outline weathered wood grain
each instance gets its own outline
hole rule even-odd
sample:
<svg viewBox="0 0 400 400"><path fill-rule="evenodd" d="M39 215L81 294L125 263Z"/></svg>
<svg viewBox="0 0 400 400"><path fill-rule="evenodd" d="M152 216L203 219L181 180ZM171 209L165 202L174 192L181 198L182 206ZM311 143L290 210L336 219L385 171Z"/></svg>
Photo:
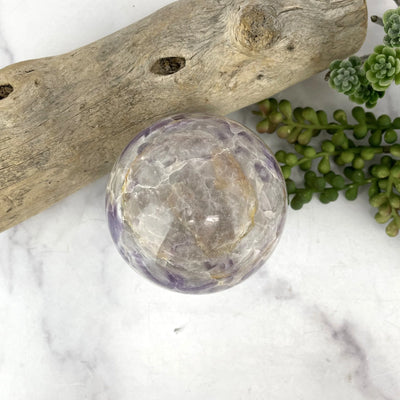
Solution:
<svg viewBox="0 0 400 400"><path fill-rule="evenodd" d="M163 116L179 112L198 111L226 114L274 94L326 68L331 60L349 55L358 50L365 37L367 20L365 0L201 0L180 0L136 23L94 43L64 55L19 63L0 70L0 232L35 214L108 172L120 152L136 133Z"/></svg>

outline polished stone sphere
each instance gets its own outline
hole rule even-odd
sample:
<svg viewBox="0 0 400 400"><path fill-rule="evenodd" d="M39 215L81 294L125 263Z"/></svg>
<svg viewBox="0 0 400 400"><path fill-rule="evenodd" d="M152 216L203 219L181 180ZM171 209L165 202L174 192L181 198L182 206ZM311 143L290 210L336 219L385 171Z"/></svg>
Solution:
<svg viewBox="0 0 400 400"><path fill-rule="evenodd" d="M208 293L227 289L246 279L264 263L273 250L281 234L286 212L286 194L285 183L278 164L271 152L257 136L239 123L224 118L201 114L181 114L164 119L138 134L125 149L117 161L111 173L106 196L106 208L111 235L121 255L139 273L161 286L183 293Z"/></svg>

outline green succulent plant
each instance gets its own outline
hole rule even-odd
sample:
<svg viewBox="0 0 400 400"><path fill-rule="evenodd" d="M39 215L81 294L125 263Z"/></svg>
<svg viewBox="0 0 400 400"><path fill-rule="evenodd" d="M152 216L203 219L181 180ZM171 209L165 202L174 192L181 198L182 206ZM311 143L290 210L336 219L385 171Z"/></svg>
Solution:
<svg viewBox="0 0 400 400"><path fill-rule="evenodd" d="M398 85L400 82L400 48L394 48L387 46L381 45L375 47L373 54L370 55L363 65L366 72L366 77L375 91L386 91L393 81Z"/></svg>
<svg viewBox="0 0 400 400"><path fill-rule="evenodd" d="M383 40L384 45L376 46L373 53L369 56L359 57L352 56L347 60L336 60L331 63L330 70L326 76L326 80L329 80L330 86L342 93L349 96L350 100L359 104L364 104L368 108L372 108L377 104L378 100L384 96L385 92L392 83L400 84L400 6L396 9L387 10L384 14L382 18L375 15L370 17L372 21L382 26L386 34ZM396 4L400 5L400 0L395 0Z"/></svg>
<svg viewBox="0 0 400 400"><path fill-rule="evenodd" d="M310 107L293 109L288 100L267 99L259 103L259 111L255 112L261 117L256 129L261 133L271 133L276 132L278 136L294 145L294 152L278 151L275 155L281 166L292 208L298 210L317 196L323 204L335 201L339 197L339 192L343 192L346 199L355 201L362 186L369 186L369 203L378 210L375 217L377 223L386 224L386 233L390 236L398 235L400 228L400 146L397 132L400 128L400 118L391 119L388 115L382 115L377 118L373 113L364 111L362 107L355 107L351 112L356 123L351 123L343 110L337 110L333 113L334 121L329 122L327 115L322 109L317 111ZM298 170L296 174L303 171L303 179L297 182L292 178L294 169ZM313 138L323 133L326 139L313 142Z"/></svg>
<svg viewBox="0 0 400 400"><path fill-rule="evenodd" d="M361 81L361 85L354 91L354 93L349 96L350 100L358 104L365 104L366 108L371 108L375 107L379 99L385 95L385 91L376 91L371 85L365 76Z"/></svg>
<svg viewBox="0 0 400 400"><path fill-rule="evenodd" d="M348 95L352 94L360 87L362 78L365 77L365 73L362 67L362 62L360 58L355 56L353 56L346 60L337 60L333 61L330 65L330 74L329 83L331 87L337 90L341 93Z"/></svg>
<svg viewBox="0 0 400 400"><path fill-rule="evenodd" d="M400 8L388 10L384 13L383 18L384 30L386 34L383 41L385 45L392 47L400 47Z"/></svg>
<svg viewBox="0 0 400 400"><path fill-rule="evenodd" d="M300 209L316 195L323 204L335 201L339 197L339 192L343 192L346 199L353 201L358 197L360 187L368 186L369 203L378 210L374 219L381 224L386 224L386 234L393 237L400 233L400 145L397 132L400 128L400 117L393 120L386 114L378 117L360 107L353 108L352 115L357 123L351 123L343 110L337 110L333 113L334 121L329 122L326 112L309 107L292 109L290 102L286 100L267 99L259 103L259 111L254 112L262 117L256 128L261 133L275 133L281 138L294 146L294 152L277 151L275 155L280 164L286 184L291 207L296 210ZM353 56L346 60L336 60L331 63L326 77L331 87L346 95L354 102L373 108L392 83L400 84L400 8L384 12L383 18L372 16L371 20L385 28L384 45L376 46L372 55L361 57ZM312 141L321 133L326 135L325 140ZM298 177L303 176L295 182L293 175ZM395 0L396 4L400 7L400 0ZM296 173L292 175L293 169L297 169Z"/></svg>

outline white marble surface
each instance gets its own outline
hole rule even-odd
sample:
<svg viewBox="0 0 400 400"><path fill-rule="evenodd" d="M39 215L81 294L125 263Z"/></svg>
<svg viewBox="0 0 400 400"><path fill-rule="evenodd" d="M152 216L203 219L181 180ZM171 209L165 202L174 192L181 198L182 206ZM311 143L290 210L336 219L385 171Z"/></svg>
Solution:
<svg viewBox="0 0 400 400"><path fill-rule="evenodd" d="M365 194L352 204L341 198L334 204L324 206L315 201L299 212L290 211L283 239L265 267L244 283L228 291L206 296L187 296L163 290L139 277L126 265L114 248L106 227L104 213L105 177L39 215L0 235L0 400L21 400L230 399L307 400L400 400L400 239L389 239L375 222ZM170 1L120 0L0 0L0 66L25 59L58 54L95 40L148 14ZM352 105L325 85L319 75L280 94L298 104L350 109ZM394 116L400 99L400 88L392 88L377 110ZM382 29L372 25L362 53L366 53L382 39ZM395 4L390 0L367 0L371 13L379 13ZM254 128L255 120L247 109L232 116ZM278 141L269 135L266 140L273 148Z"/></svg>

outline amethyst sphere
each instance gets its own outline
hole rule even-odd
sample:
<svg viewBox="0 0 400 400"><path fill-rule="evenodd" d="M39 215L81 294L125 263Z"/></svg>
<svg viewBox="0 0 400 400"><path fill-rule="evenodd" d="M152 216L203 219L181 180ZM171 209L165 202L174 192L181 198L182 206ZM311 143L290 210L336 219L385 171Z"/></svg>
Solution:
<svg viewBox="0 0 400 400"><path fill-rule="evenodd" d="M138 134L129 144L118 159L111 173L106 196L106 207L111 235L121 255L139 273L161 286L183 293L209 293L226 289L239 283L248 277L262 265L273 250L281 234L286 212L286 194L285 183L278 164L271 152L257 136L239 123L224 118L201 114L181 114L164 119Z"/></svg>

